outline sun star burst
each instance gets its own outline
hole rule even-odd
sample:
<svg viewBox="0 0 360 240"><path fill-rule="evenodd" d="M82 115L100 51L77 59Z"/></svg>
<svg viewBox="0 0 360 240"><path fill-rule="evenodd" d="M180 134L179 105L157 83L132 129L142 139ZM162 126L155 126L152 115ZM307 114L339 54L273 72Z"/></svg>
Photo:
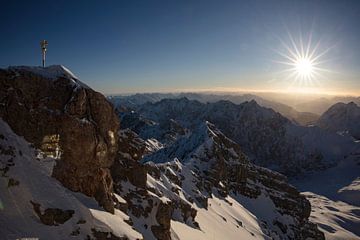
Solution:
<svg viewBox="0 0 360 240"><path fill-rule="evenodd" d="M292 35L288 32L289 39L289 43L287 43L280 38L281 45L283 49L280 51L276 51L282 59L281 61L274 61L287 67L279 73L285 73L285 81L291 83L292 87L312 87L315 85L319 85L319 80L322 76L322 73L330 70L320 67L324 62L326 62L323 58L332 47L326 49L322 51L319 51L320 45L320 41L313 45L312 38L312 34L310 34L306 44L305 45L301 35L301 33L299 39L295 40Z"/></svg>

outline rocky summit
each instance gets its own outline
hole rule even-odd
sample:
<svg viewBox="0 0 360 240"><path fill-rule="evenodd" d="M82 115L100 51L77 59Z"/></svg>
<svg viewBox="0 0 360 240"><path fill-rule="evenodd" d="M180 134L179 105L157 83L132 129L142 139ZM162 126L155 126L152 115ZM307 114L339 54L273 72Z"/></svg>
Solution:
<svg viewBox="0 0 360 240"><path fill-rule="evenodd" d="M77 191L93 197L108 211L114 212L112 201L112 180L109 169L114 159L117 148L117 132L120 125L112 107L102 94L94 91L82 83L68 70L62 66L51 66L46 68L34 67L11 67L7 69L0 70L0 117L9 124L16 134L23 136L29 142L33 143L35 147L44 151L58 159L52 173L63 185L73 191Z"/></svg>

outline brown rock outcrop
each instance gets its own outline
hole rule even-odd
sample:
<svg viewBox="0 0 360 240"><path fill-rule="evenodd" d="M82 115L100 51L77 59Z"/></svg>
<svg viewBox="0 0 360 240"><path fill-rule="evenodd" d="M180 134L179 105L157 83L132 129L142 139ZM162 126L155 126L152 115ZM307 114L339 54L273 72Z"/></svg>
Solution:
<svg viewBox="0 0 360 240"><path fill-rule="evenodd" d="M45 144L47 155L49 150L53 149L51 155L58 159L52 175L65 186L73 191L78 191L95 198L109 213L114 211L112 196L112 180L109 169L113 162L117 149L117 132L119 128L119 122L112 106L103 95L91 89L82 83L63 66L51 66L46 68L16 67L0 70L0 117L4 119L18 135L22 135L28 141L33 143L35 147L41 149ZM49 139L51 139L53 146L49 146Z"/></svg>
<svg viewBox="0 0 360 240"><path fill-rule="evenodd" d="M75 210L64 210L57 208L48 208L44 210L44 213L42 213L40 204L32 201L30 201L36 214L37 214L41 222L46 225L56 225L63 224L70 219L75 212L73 211Z"/></svg>
<svg viewBox="0 0 360 240"><path fill-rule="evenodd" d="M111 173L115 182L116 183L120 181L129 181L135 186L139 188L145 189L147 180L147 168L142 164L138 161L143 157L143 155L147 153L146 144L144 140L140 138L137 134L130 130L126 129L119 132L118 144L119 148L114 163L111 167Z"/></svg>
<svg viewBox="0 0 360 240"><path fill-rule="evenodd" d="M156 216L155 216L157 221L159 225L155 225L151 227L151 229L155 237L159 240L169 240L171 239L171 235L170 230L171 225L170 225L173 208L171 204L166 204L160 201L159 205L157 209Z"/></svg>

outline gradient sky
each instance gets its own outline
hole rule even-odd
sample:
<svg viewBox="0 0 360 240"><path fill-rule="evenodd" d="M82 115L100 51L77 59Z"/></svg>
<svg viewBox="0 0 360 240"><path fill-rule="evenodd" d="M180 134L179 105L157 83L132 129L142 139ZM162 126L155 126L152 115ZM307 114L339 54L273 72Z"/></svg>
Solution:
<svg viewBox="0 0 360 240"><path fill-rule="evenodd" d="M0 15L1 41L0 48L0 68L12 65L41 65L40 40L45 39L49 40L47 64L62 64L69 68L83 81L97 90L106 93L200 90L236 90L240 89L259 90L282 90L292 88L316 89L348 93L360 93L360 1L266 1L209 1L149 1L26 1L2 0ZM331 70L308 84L303 83L292 85L292 80L279 73L286 68L275 61L284 59L276 52L285 50L278 38L290 45L288 33L297 41L305 39L312 33L314 43L320 41L319 52L331 48L321 59L326 61L321 67Z"/></svg>

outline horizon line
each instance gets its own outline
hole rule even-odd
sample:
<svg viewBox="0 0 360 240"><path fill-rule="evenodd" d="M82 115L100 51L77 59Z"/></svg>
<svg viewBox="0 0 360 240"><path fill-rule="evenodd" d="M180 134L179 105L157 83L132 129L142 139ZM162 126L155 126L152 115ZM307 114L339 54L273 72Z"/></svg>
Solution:
<svg viewBox="0 0 360 240"><path fill-rule="evenodd" d="M360 93L351 92L329 91L322 91L311 89L285 89L287 90L281 89L274 90L266 89L253 89L219 88L211 88L209 89L182 89L168 90L146 91L129 91L114 93L108 93L104 92L103 94L107 96L127 95L146 94L173 94L190 93L194 93L223 94L249 94L254 93L254 94L258 93L285 94L309 95L330 96L354 97L360 97Z"/></svg>

